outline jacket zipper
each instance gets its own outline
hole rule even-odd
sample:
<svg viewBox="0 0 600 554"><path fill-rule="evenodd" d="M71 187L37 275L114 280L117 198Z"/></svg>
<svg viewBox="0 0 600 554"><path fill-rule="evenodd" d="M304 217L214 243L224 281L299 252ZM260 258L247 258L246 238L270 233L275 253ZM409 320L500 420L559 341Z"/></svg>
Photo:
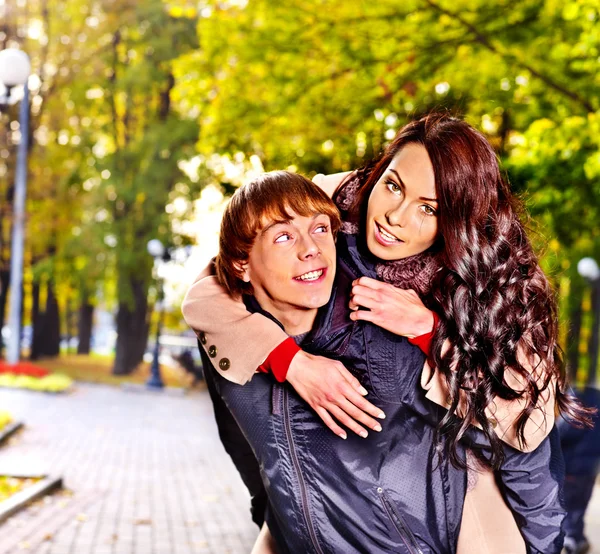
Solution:
<svg viewBox="0 0 600 554"><path fill-rule="evenodd" d="M290 453L296 472L301 492L302 500L302 509L305 520L313 546L319 554L323 554L317 539L311 516L308 507L308 496L304 479L302 474L293 439L288 406L288 391L283 388L283 406L285 425L287 438L290 446Z"/></svg>
<svg viewBox="0 0 600 554"><path fill-rule="evenodd" d="M384 490L380 487L376 490L381 498L382 503L392 522L398 531L410 554L423 554L423 553L418 544L416 538L386 495Z"/></svg>

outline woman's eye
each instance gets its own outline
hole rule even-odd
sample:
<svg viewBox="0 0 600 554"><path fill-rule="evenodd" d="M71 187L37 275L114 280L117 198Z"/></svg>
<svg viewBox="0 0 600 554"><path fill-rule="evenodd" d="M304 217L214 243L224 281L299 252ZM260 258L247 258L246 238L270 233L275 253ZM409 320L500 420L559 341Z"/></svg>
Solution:
<svg viewBox="0 0 600 554"><path fill-rule="evenodd" d="M423 205L422 208L423 212L427 215L431 216L436 215L436 210L430 206L428 205Z"/></svg>
<svg viewBox="0 0 600 554"><path fill-rule="evenodd" d="M392 181L386 181L385 183L387 187L392 193L397 194L401 194L402 190L399 184Z"/></svg>
<svg viewBox="0 0 600 554"><path fill-rule="evenodd" d="M286 233L283 233L275 238L275 243L281 243L286 242L292 238L290 234Z"/></svg>

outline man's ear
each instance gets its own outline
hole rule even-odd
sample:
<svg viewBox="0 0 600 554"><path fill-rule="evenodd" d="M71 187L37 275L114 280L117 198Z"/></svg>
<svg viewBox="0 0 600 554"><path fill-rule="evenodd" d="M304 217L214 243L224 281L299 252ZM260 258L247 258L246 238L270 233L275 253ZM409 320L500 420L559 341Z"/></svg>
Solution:
<svg viewBox="0 0 600 554"><path fill-rule="evenodd" d="M248 266L248 262L237 262L234 264L236 269L239 273L240 277L244 282L249 283L250 281Z"/></svg>

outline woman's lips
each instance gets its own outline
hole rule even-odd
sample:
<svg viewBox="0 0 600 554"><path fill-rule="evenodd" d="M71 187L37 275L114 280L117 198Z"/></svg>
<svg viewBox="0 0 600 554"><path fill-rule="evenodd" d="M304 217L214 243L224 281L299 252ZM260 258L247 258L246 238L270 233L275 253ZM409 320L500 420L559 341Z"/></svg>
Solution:
<svg viewBox="0 0 600 554"><path fill-rule="evenodd" d="M384 246L388 246L400 244L404 242L391 234L378 224L374 222L374 232L375 238L377 242Z"/></svg>

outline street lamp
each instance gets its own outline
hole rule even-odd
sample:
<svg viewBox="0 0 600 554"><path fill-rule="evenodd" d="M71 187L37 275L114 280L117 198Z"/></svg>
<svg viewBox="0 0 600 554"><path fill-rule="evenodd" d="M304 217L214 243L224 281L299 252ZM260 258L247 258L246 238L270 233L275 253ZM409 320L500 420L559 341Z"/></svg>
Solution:
<svg viewBox="0 0 600 554"><path fill-rule="evenodd" d="M592 327L588 345L589 361L588 384L592 385L595 384L599 352L600 314L600 269L596 260L590 257L585 257L578 262L577 267L578 273L583 277L589 281L592 288L591 302L592 320Z"/></svg>
<svg viewBox="0 0 600 554"><path fill-rule="evenodd" d="M164 315L164 286L163 279L159 276L158 267L160 261L167 262L170 258L170 254L159 239L152 239L147 244L147 251L154 259L154 272L157 285L157 303L159 307L158 317L156 329L156 335L150 377L146 383L146 386L157 389L162 389L164 386L160 371L159 357L160 349L160 337Z"/></svg>
<svg viewBox="0 0 600 554"><path fill-rule="evenodd" d="M31 69L30 61L26 53L17 49L5 49L0 52L0 83L4 84L5 91L0 100L1 107L11 104L11 92L14 86L23 86L23 96L20 107L19 126L21 135L17 153L17 164L15 178L13 208L13 218L11 252L10 293L9 327L10 331L6 359L9 364L16 364L20 357L20 334L23 272L23 258L26 188L29 129L29 90L27 84Z"/></svg>

